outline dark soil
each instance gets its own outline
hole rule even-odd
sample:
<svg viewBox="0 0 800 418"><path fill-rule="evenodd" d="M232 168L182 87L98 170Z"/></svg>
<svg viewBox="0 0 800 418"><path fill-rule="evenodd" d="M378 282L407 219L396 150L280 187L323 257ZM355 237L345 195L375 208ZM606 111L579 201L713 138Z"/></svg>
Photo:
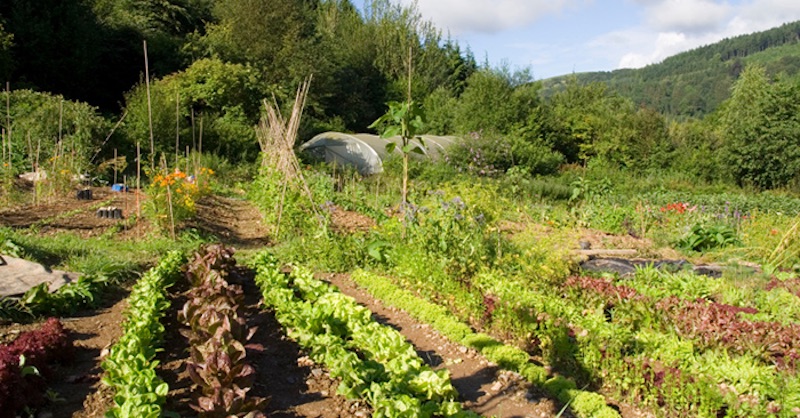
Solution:
<svg viewBox="0 0 800 418"><path fill-rule="evenodd" d="M247 319L248 326L258 328L247 346L259 348L248 349L246 360L257 370L256 382L247 396L270 399L265 412L269 417L365 417L370 415L370 408L361 402L348 400L335 394L338 382L330 377L323 368L314 364L306 357L295 343L287 339L281 326L270 312L264 311L260 305L260 293L253 280L252 271L242 269L237 276L228 278L231 282L242 286L245 293L243 317ZM174 288L173 303L167 314L166 322L165 348L159 373L171 387L165 409L179 413L182 417L197 415L191 407L199 394L185 369L185 363L188 358L187 339L178 331L184 327L177 319L177 313L186 301L184 294L189 288L184 284Z"/></svg>
<svg viewBox="0 0 800 418"><path fill-rule="evenodd" d="M32 203L0 210L0 225L18 229L29 228L35 228L40 234L51 235L63 232L69 232L77 234L82 237L90 237L102 235L112 228L118 228L121 237L134 237L142 238L146 236L150 226L145 222L140 221L135 223L128 221L132 216L140 212L139 208L143 203L145 198L143 194L137 196L136 192L119 193L111 191L109 187L92 187L92 200L78 200L76 193L43 200L36 204ZM110 219L97 216L97 208L111 206L122 209L123 219Z"/></svg>
<svg viewBox="0 0 800 418"><path fill-rule="evenodd" d="M127 305L125 298L128 292L122 288L104 296L99 309L81 312L72 317L60 319L72 339L76 349L72 361L66 364L55 365L53 377L48 381L53 400L40 409L38 417L73 417L77 418L102 417L111 404L113 393L100 380L103 372L100 366L103 357L107 354L107 350L121 335L122 314ZM0 341L8 342L21 332L40 327L41 322L25 324L9 324L0 326Z"/></svg>

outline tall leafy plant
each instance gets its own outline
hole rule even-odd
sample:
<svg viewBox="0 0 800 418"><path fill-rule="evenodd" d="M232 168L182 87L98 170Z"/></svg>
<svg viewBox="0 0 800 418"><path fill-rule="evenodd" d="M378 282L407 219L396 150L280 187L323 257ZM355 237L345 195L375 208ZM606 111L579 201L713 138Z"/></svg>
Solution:
<svg viewBox="0 0 800 418"><path fill-rule="evenodd" d="M407 207L408 181L408 159L411 152L424 154L423 150L419 145L412 143L412 139L416 139L424 147L424 140L417 134L422 131L424 123L424 113L419 103L410 99L405 102L388 102L389 110L369 126L382 130L381 137L388 138L399 135L401 139L401 145L399 150L402 154L403 162L402 201L403 208ZM386 146L386 151L390 154L394 152L398 144L390 141Z"/></svg>

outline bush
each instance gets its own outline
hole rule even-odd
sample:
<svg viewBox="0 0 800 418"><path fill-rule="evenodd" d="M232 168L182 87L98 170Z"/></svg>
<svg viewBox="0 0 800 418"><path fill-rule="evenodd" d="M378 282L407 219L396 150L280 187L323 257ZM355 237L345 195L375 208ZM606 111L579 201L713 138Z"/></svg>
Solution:
<svg viewBox="0 0 800 418"><path fill-rule="evenodd" d="M688 234L678 241L677 245L682 248L692 251L704 251L734 245L739 243L738 235L735 229L729 225L721 224L710 224L698 223L691 228Z"/></svg>
<svg viewBox="0 0 800 418"><path fill-rule="evenodd" d="M235 162L254 160L258 152L257 142L253 128L259 115L260 101L266 91L255 71L244 65L227 63L214 59L200 59L185 70L152 82L150 86L150 102L152 113L148 112L148 95L144 84L139 85L126 95L126 110L128 114L121 128L132 150L137 141L142 143L142 152L149 151L150 119L151 114L155 142L155 152L161 152L169 155L175 153L176 115L179 119L180 153L191 142L192 149L199 148L200 126L202 121L202 148L220 154Z"/></svg>
<svg viewBox="0 0 800 418"><path fill-rule="evenodd" d="M564 160L563 155L552 150L542 142L525 140L515 136L485 135L474 133L453 146L448 154L447 159L458 171L481 176L497 176L502 174L513 167L520 167L526 172L532 175L539 175L554 174Z"/></svg>

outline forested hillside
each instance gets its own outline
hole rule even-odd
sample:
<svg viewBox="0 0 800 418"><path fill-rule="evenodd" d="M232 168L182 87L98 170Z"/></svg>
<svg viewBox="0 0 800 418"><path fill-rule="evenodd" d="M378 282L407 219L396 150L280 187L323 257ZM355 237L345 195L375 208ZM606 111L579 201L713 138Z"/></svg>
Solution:
<svg viewBox="0 0 800 418"><path fill-rule="evenodd" d="M746 65L756 63L764 66L770 77L794 77L800 70L800 22L793 22L762 32L729 38L716 43L672 56L659 63L650 65L640 69L624 69L607 72L596 72L567 75L544 80L544 94L549 94L563 87L567 79L574 76L581 83L601 82L607 85L609 90L631 99L635 103L654 108L665 114L679 116L702 116L715 110L730 94L730 88Z"/></svg>

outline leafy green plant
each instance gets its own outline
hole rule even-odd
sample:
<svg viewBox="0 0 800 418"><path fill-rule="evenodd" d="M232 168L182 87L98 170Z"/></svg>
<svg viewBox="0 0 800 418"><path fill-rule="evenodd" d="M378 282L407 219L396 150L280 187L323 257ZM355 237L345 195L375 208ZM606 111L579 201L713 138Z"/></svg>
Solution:
<svg viewBox="0 0 800 418"><path fill-rule="evenodd" d="M20 300L21 307L35 316L53 315L60 316L72 314L82 309L95 306L98 298L104 289L109 285L109 281L104 275L92 274L86 274L79 277L77 281L66 284L53 293L49 291L47 282L33 287L26 292Z"/></svg>
<svg viewBox="0 0 800 418"><path fill-rule="evenodd" d="M501 238L487 227L486 215L478 208L469 206L458 196L448 200L444 196L444 192L439 191L431 193L435 198L432 203L433 208L425 211L411 204L409 236L421 250L429 255L441 258L444 263L447 274L459 280L467 280L483 266L491 266L497 257L498 247L502 248Z"/></svg>
<svg viewBox="0 0 800 418"><path fill-rule="evenodd" d="M128 300L129 306L125 313L124 331L118 342L111 347L109 354L100 366L107 372L102 380L107 385L113 387L116 393L114 397L114 405L105 415L114 418L157 418L161 416L163 404L169 389L168 385L156 375L155 370L159 363L155 358L165 328L159 321L170 304L166 294L166 288L172 285L178 276L185 257L179 252L175 251L166 255L157 266L145 273L132 290Z"/></svg>
<svg viewBox="0 0 800 418"><path fill-rule="evenodd" d="M587 201L591 202L607 195L611 192L612 185L610 179L606 177L599 180L594 180L584 177L580 177L572 183L572 193L569 199L569 202L573 203L581 201Z"/></svg>
<svg viewBox="0 0 800 418"><path fill-rule="evenodd" d="M267 251L256 255L254 263L257 270L256 281L263 293L265 305L276 310L276 317L300 345L310 350L310 358L327 365L332 376L341 378L338 391L349 397L362 397L372 405L375 417L424 416L448 416L471 417L476 415L462 409L455 400L457 395L445 371L434 371L425 365L408 342L396 331L373 321L369 310L337 291L333 287L314 278L308 270L296 267L290 275L282 274L276 260Z"/></svg>
<svg viewBox="0 0 800 418"><path fill-rule="evenodd" d="M724 224L716 224L696 223L689 231L686 235L677 242L678 246L687 250L694 251L703 251L735 245L740 242L738 236L737 231L731 226Z"/></svg>
<svg viewBox="0 0 800 418"><path fill-rule="evenodd" d="M474 333L468 326L459 321L445 308L420 299L412 293L396 286L388 279L359 269L351 276L359 285L364 287L375 297L390 305L404 310L418 319L430 324L441 333L456 342L478 350L491 361L506 369L518 372L534 384L543 385L551 393L563 402L573 404L573 410L581 417L605 416L610 417L619 416L614 410L607 406L601 395L587 392L574 390L576 386L573 381L560 377L548 380L548 373L544 367L531 363L529 354L519 348L507 345L485 334Z"/></svg>
<svg viewBox="0 0 800 418"><path fill-rule="evenodd" d="M380 137L387 138L399 135L401 139L401 145L399 149L402 154L403 162L403 177L401 198L404 211L408 201L408 166L409 154L413 152L424 155L424 150L410 141L417 140L424 147L424 140L418 136L424 124L424 114L420 105L416 102L410 99L405 102L388 102L388 111L369 126L371 128L379 128L383 130ZM396 149L397 143L389 142L386 146L386 152L390 154Z"/></svg>

